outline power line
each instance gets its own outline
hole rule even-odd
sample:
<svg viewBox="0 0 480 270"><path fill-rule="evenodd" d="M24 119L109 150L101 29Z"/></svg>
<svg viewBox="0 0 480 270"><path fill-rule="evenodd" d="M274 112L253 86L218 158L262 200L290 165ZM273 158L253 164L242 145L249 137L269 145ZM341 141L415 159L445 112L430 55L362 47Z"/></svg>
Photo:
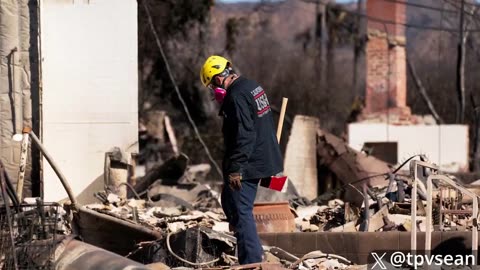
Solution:
<svg viewBox="0 0 480 270"><path fill-rule="evenodd" d="M479 19L477 15L476 14L475 10L479 8L479 6L478 5L474 5L467 3L463 3L464 6L470 5L474 7L473 8L471 12L468 12L464 10L462 10L462 14L463 13L470 16L478 21ZM462 8L461 7L456 5L456 3L452 3L452 2L447 0L443 0L443 2L448 4L452 6L459 12L460 12Z"/></svg>
<svg viewBox="0 0 480 270"><path fill-rule="evenodd" d="M222 176L222 172L219 166L213 158L208 148L203 140L193 119L192 118L187 106L181 94L173 76L169 63L167 59L161 43L158 35L153 23L152 16L151 16L149 8L147 4L147 0L143 0L142 3L145 9L148 19L149 24L153 34L154 34L155 40L160 52L163 59L170 79L173 85L177 95L181 103L189 121L193 128L196 135L198 139L202 145L210 161L213 164L220 176Z"/></svg>
<svg viewBox="0 0 480 270"><path fill-rule="evenodd" d="M411 3L404 0L384 0L382 1L397 3L402 4L407 6L411 6L426 9L441 12L441 21L443 21L443 14L446 13L453 13L457 14L461 12L461 8L452 3L447 0L443 0L443 3L441 8L432 6L414 3ZM480 18L473 12L462 11L461 15L467 15L478 22ZM451 9L445 9L444 7L444 3L448 3L449 4L455 8L455 10ZM472 5L476 8L479 6L475 4L469 4ZM440 27L443 27L443 24L441 22ZM470 31L467 29L465 29L465 31ZM465 3L465 5L466 5L470 3Z"/></svg>
<svg viewBox="0 0 480 270"><path fill-rule="evenodd" d="M465 2L464 5L467 6L479 7L480 5L473 3Z"/></svg>
<svg viewBox="0 0 480 270"><path fill-rule="evenodd" d="M436 31L442 31L455 33L459 33L459 30L455 28L448 28L431 26L427 26L415 24L407 23L402 23L383 19L366 14L353 11L347 9L336 5L336 8L340 10L355 16L360 16L372 21L392 25L400 25L408 28L412 28L425 30ZM304 2L313 4L318 2L322 5L329 5L321 0L300 0ZM473 32L480 32L480 29L472 29L466 31Z"/></svg>
<svg viewBox="0 0 480 270"><path fill-rule="evenodd" d="M395 0L382 0L386 2L391 2L401 4L408 6L411 6L425 9L439 11L439 12L443 12L458 13L458 10L448 9L440 8L427 5L420 4L408 2L407 1Z"/></svg>
<svg viewBox="0 0 480 270"><path fill-rule="evenodd" d="M386 20L371 16L366 14L360 13L341 8L343 9L341 10L352 15L361 16L366 18L369 20L381 23L392 25L400 25L409 28L413 28L426 30L437 31L443 31L450 32L459 33L459 29L430 26L424 26L415 24L407 23L401 23L399 22ZM472 29L467 31L474 32L480 32L480 29Z"/></svg>

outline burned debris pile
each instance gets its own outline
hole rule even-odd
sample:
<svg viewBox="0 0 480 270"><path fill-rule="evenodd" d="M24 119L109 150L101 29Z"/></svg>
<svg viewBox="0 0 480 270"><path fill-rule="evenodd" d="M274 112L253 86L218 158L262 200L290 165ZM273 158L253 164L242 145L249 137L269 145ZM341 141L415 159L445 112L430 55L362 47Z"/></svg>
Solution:
<svg viewBox="0 0 480 270"><path fill-rule="evenodd" d="M456 183L454 187L444 181L433 181L432 204L433 221L432 225L443 231L450 230L472 230L472 198L459 191L457 186L465 186L455 176L441 172L436 165L428 162L426 157L422 155L413 156L395 168L388 164L365 153L352 150L342 139L318 129L317 156L320 164L328 169L329 173L328 177L334 180L331 188L312 201L310 205L296 205L296 219L297 229L304 231L329 231L336 232L367 231L371 232L396 230L401 231L412 231L411 219L413 199L416 203L416 226L419 231L426 232L427 184L427 178L431 175L445 177ZM473 185L468 188L474 193L478 191Z"/></svg>
<svg viewBox="0 0 480 270"><path fill-rule="evenodd" d="M326 168L331 187L312 201L300 195L291 181L286 192L274 192L260 187L254 211L258 232L263 233L294 232L351 232L414 231L427 232L428 213L427 208L427 180L430 175L441 175L461 185L455 177L441 172L423 156L414 156L398 166L394 167L366 153L353 150L340 138L318 129L317 134L317 155L319 166ZM155 236L138 242L123 255L144 264L159 265L169 268L182 267L197 268L228 266L233 267L238 263L235 254L236 239L221 209L220 196L220 186L202 181L210 169L208 165L189 165L186 155L180 154L160 164L153 166L134 186L128 185L127 197L117 192L118 188L110 187L95 194L99 202L84 206L89 210L140 226L153 232ZM471 230L474 225L472 199L464 196L455 187L436 180L433 192L431 228L439 230ZM316 251L299 258L277 247L264 246L265 260L285 268L300 269L353 269L357 266L343 257ZM412 209L416 205L416 219L412 221Z"/></svg>
<svg viewBox="0 0 480 270"><path fill-rule="evenodd" d="M116 193L114 186L94 194L100 203L86 205L85 208L131 223L156 232L157 237L138 243L126 256L137 261L147 264L162 263L171 267L230 265L237 263L234 254L235 238L229 231L229 227L220 205L220 193L208 185L196 182L209 172L210 167L205 165L187 166L188 158L182 154L168 160L160 165L156 166L140 179L134 187L130 186L128 194L133 194L132 198L123 197Z"/></svg>
<svg viewBox="0 0 480 270"><path fill-rule="evenodd" d="M88 210L96 212L104 216L108 216L136 226L131 231L134 235L138 230L138 226L150 230L155 237L138 242L125 256L136 261L146 264L167 266L171 268L180 267L202 267L235 266L238 262L235 253L236 239L221 208L219 186L212 186L194 181L198 175L205 175L206 166L194 166L193 173L186 156L179 155L154 168L156 172L150 171L133 186L129 187L128 194L133 196L123 197L117 192L118 188L110 187L93 195L100 202L83 206ZM264 246L267 265L256 265L251 268L264 268L273 266L284 267L332 269L344 269L352 263L342 257L334 258L318 252L305 258L299 258L279 248ZM265 203L256 203L254 212L259 232L274 232L283 231L288 232L301 231L296 226L295 216L299 220L297 211L287 202ZM321 227L334 227L342 224L333 221L343 210L343 201L333 200L328 211L321 211L311 219L312 223L316 220ZM298 205L311 203L303 198L289 196ZM289 217L277 219L281 216ZM287 223L283 224L287 218Z"/></svg>
<svg viewBox="0 0 480 270"><path fill-rule="evenodd" d="M36 254L35 242L45 249L45 237L58 236L47 249L58 254L58 243L67 240L64 236L72 233L85 242L96 246L92 252L107 252L97 249L102 248L112 252L108 256L127 264L134 262L145 265L153 269L219 268L244 269L254 269L285 268L303 270L330 269L357 269L361 267L342 256L323 253L321 247L303 256L297 256L275 246L264 246L264 263L238 267L235 235L222 210L220 197L221 185L217 182L205 181L211 167L206 164L190 165L188 157L181 153L151 167L143 177L134 179L130 177L129 159L118 148L108 153L105 169L109 176L104 189L93 194L97 202L85 205L65 204L64 207L43 205L41 201L25 199L28 207L17 213L24 217L29 213L36 213L38 221L33 222L35 228L44 228L53 209L58 211L50 221L55 223L53 231L41 230L30 236L26 245L21 246L15 231L2 228L2 237L11 242L9 235L17 237L15 249L8 245L2 245L5 254L13 252L14 256L0 260L4 265L13 263L12 259L24 253ZM442 172L422 155L414 156L395 167L365 153L352 150L341 138L317 129L316 157L324 179L328 179L328 188L314 199L308 199L300 195L292 181L288 180L288 186L281 192L260 186L253 212L259 233L344 232L372 232L401 231L409 232L454 231L475 231L479 188L474 183L467 186L454 176ZM87 248L71 239L62 246L72 245L82 249ZM45 263L53 263L54 259L38 252ZM13 228L20 224L18 218L13 224ZM3 213L1 217L18 217ZM18 201L14 197L10 200L17 205ZM1 220L3 225L13 221Z"/></svg>

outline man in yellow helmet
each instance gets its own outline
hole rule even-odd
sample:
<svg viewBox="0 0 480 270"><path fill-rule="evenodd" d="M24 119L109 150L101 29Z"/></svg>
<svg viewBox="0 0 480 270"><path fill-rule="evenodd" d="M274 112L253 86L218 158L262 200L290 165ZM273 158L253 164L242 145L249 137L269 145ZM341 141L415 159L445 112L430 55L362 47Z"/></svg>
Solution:
<svg viewBox="0 0 480 270"><path fill-rule="evenodd" d="M214 55L206 60L200 72L200 77L203 84L211 90L216 99L221 105L220 114L223 118L223 132L225 151L223 162L223 169L224 187L222 193L222 207L231 226L234 230L237 238L237 245L239 264L257 263L262 261L263 250L258 235L252 211L259 181L264 178L268 178L282 171L283 167L282 157L275 133L275 127L268 99L264 89L255 82L244 77L236 74L230 61L223 57Z"/></svg>

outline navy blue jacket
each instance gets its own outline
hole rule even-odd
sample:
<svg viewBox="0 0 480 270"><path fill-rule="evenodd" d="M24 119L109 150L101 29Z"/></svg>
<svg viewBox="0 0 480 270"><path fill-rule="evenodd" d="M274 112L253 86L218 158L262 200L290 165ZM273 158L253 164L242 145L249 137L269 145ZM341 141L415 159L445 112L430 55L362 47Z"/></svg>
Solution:
<svg viewBox="0 0 480 270"><path fill-rule="evenodd" d="M220 112L224 119L223 124L223 133L225 148L225 153L223 163L223 168L224 180L227 180L230 173L241 173L243 179L255 179L269 177L275 175L283 170L283 163L280 148L276 136L275 126L270 106L265 92L262 87L255 82L242 77L238 77L229 87Z"/></svg>

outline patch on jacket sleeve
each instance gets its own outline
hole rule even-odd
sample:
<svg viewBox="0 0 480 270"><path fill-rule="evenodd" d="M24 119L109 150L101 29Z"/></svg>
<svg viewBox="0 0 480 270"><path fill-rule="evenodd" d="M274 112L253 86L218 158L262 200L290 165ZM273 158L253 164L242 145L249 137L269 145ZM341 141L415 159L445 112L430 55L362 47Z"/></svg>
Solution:
<svg viewBox="0 0 480 270"><path fill-rule="evenodd" d="M254 89L251 93L253 95L257 108L257 113L258 117L261 117L265 115L269 112L271 111L271 110L267 96L265 92L262 87L258 86L258 87Z"/></svg>

